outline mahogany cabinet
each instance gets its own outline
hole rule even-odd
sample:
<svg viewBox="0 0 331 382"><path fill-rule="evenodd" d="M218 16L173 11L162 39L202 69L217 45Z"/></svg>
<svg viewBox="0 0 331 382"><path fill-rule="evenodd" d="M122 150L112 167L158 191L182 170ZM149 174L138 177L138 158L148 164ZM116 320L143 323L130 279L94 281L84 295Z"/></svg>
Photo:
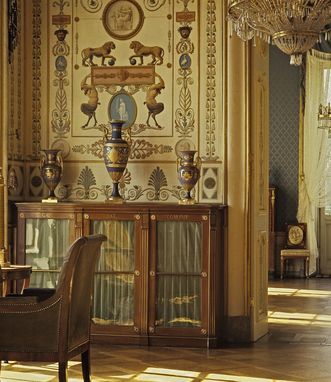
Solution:
<svg viewBox="0 0 331 382"><path fill-rule="evenodd" d="M198 204L190 206L164 203L128 203L122 204L78 202L53 204L41 203L18 203L18 245L17 262L23 264L31 264L33 268L31 285L43 287L53 287L65 253L71 242L82 234L104 233L109 239L103 244L95 275L92 322L92 339L100 341L121 344L166 345L206 347L216 347L222 338L222 323L224 315L224 290L225 286L224 267L226 207L221 205Z"/></svg>

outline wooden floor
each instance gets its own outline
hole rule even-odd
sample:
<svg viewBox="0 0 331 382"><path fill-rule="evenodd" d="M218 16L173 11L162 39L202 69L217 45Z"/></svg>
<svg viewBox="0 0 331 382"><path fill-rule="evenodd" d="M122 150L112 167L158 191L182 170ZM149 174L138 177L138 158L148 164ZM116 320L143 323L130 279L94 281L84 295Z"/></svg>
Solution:
<svg viewBox="0 0 331 382"><path fill-rule="evenodd" d="M253 345L247 346L226 347L212 350L198 349L130 347L106 347L92 346L92 381L122 382L126 381L185 382L214 382L218 381L249 382L292 381L331 382L331 279L317 278L307 280L303 279L276 281L270 282L269 295L269 334ZM52 382L57 380L56 375L57 365L11 363L2 365L1 382L41 381ZM69 382L82 381L79 362L71 362L69 369Z"/></svg>

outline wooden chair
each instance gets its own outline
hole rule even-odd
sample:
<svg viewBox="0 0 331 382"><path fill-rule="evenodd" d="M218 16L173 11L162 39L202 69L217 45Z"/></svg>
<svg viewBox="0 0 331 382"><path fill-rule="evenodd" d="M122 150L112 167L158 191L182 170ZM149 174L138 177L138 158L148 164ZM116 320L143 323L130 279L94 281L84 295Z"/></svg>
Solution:
<svg viewBox="0 0 331 382"><path fill-rule="evenodd" d="M280 278L283 279L286 268L287 261L290 259L299 259L303 260L304 264L304 274L306 278L309 278L309 269L310 251L306 247L306 223L295 223L291 224L286 224L286 243L285 248L281 250L280 255Z"/></svg>
<svg viewBox="0 0 331 382"><path fill-rule="evenodd" d="M58 374L60 382L67 382L67 361L81 354L83 381L90 382L90 339L91 305L95 265L99 255L102 242L107 239L104 235L82 236L74 242L69 249L64 261L59 277L57 286L55 290L43 289L25 289L23 296L5 297L0 299L0 360L55 362L59 364Z"/></svg>

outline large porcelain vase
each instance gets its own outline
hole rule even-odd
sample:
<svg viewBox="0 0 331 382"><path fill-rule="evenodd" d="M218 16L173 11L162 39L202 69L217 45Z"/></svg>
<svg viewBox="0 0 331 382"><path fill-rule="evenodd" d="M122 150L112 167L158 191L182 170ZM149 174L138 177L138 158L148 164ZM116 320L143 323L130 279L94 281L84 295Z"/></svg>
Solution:
<svg viewBox="0 0 331 382"><path fill-rule="evenodd" d="M107 200L116 203L122 203L125 201L122 197L119 192L119 183L127 165L128 160L130 152L130 147L127 141L122 138L122 127L125 122L117 120L110 121L111 127L111 137L106 133L106 137L103 150L103 154L105 165L113 183L112 193Z"/></svg>
<svg viewBox="0 0 331 382"><path fill-rule="evenodd" d="M49 194L48 198L43 200L43 202L57 202L58 200L55 194L55 189L59 183L61 179L63 170L63 164L61 154L61 150L53 149L44 149L46 150L41 150L43 154L40 161L40 170L42 178L49 190Z"/></svg>
<svg viewBox="0 0 331 382"><path fill-rule="evenodd" d="M177 162L178 178L180 183L185 191L185 196L179 202L179 204L194 204L195 202L191 195L191 191L199 179L200 175L201 160L198 156L194 161L194 157L197 151L193 150L187 150L183 151L180 151L180 156Z"/></svg>

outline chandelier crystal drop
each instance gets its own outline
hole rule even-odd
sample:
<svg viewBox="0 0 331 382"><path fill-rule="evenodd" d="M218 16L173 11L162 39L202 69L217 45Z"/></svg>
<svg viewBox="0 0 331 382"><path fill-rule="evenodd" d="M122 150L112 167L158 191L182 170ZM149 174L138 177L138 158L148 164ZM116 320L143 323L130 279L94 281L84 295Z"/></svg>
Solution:
<svg viewBox="0 0 331 382"><path fill-rule="evenodd" d="M282 0L230 0L228 7L228 18L231 24L231 29L244 41L259 37L268 42L274 44L285 53L291 55L290 63L294 65L300 65L302 62L302 54L306 52L314 46L323 36L327 40L331 38L330 28L329 30L326 25L331 23L331 0L292 0L288 1Z"/></svg>

